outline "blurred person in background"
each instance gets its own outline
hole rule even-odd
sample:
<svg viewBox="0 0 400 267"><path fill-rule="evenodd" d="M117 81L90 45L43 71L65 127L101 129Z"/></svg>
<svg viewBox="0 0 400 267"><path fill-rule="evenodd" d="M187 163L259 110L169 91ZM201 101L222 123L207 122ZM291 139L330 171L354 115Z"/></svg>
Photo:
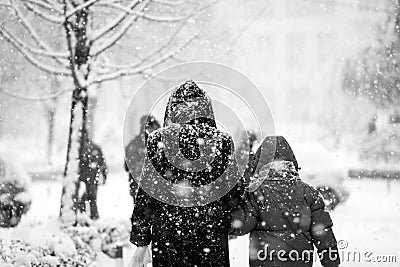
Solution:
<svg viewBox="0 0 400 267"><path fill-rule="evenodd" d="M101 148L89 138L87 132L83 130L83 137L82 144L80 150L80 167L79 171L80 175L79 178L81 183L84 183L86 189L83 194L78 204L79 210L82 212L86 212L86 207L88 203L90 210L90 218L94 220L98 219L99 215L97 205L97 197L98 185L100 184L104 185L107 179L108 169Z"/></svg>
<svg viewBox="0 0 400 267"><path fill-rule="evenodd" d="M141 173L145 155L146 151L146 143L148 135L154 131L160 128L160 124L157 120L152 114L141 116L140 123L140 130L138 135L133 139L130 142L125 149L125 165L124 163L125 170L128 174L129 178L130 191L130 195L134 198L138 189L138 185L134 178L139 179Z"/></svg>
<svg viewBox="0 0 400 267"><path fill-rule="evenodd" d="M252 157L254 156L254 148L257 142L258 137L257 136L256 132L252 130L242 131L240 138L240 142L235 151L238 165L243 167L247 166L248 163L252 161Z"/></svg>

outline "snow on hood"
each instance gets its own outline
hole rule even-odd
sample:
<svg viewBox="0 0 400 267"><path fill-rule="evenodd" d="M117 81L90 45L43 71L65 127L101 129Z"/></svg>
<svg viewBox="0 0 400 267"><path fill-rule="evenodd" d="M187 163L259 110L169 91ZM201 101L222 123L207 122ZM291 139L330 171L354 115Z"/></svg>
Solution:
<svg viewBox="0 0 400 267"><path fill-rule="evenodd" d="M250 173L250 176L252 176L258 172L260 168L276 160L284 161L288 161L292 162L297 171L298 169L298 164L294 153L290 145L286 139L282 136L267 136L263 141L256 151L254 159L249 169Z"/></svg>
<svg viewBox="0 0 400 267"><path fill-rule="evenodd" d="M186 81L185 83L174 89L168 101L165 113L164 122L164 127L168 126L174 123L177 123L181 125L195 123L195 122L206 123L210 126L216 128L216 124L213 110L211 100L204 90L198 87L196 83L192 81Z"/></svg>
<svg viewBox="0 0 400 267"><path fill-rule="evenodd" d="M193 81L188 81L173 90L166 107L164 122L164 127L152 132L149 136L147 143L147 151L140 181L142 187L146 192L160 201L179 206L191 207L207 204L218 199L232 189L240 177L234 155L233 139L227 134L217 129L211 101L204 90L200 89Z"/></svg>
<svg viewBox="0 0 400 267"><path fill-rule="evenodd" d="M151 130L154 130L160 128L160 125L156 118L151 114L149 114L141 117L140 122L140 129L139 134L144 134L146 140L147 138L147 137L150 132L149 133L149 128L155 128Z"/></svg>

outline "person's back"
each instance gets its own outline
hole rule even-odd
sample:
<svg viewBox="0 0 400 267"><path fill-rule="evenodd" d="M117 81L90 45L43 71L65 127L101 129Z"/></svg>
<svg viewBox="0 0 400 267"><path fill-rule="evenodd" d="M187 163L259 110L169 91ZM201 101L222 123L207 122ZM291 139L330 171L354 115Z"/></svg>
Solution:
<svg viewBox="0 0 400 267"><path fill-rule="evenodd" d="M285 266L308 267L313 265L313 251L315 246L320 254L320 259L323 266L338 266L340 262L337 250L336 240L332 230L332 222L328 213L325 209L324 201L317 190L303 181L299 178L297 162L291 149L285 140L274 141L274 146L264 145L264 149L282 149L286 152L280 151L266 160L261 159L261 147L256 154L256 163L251 164L253 168L251 175L257 177L252 182L241 207L232 212L233 219L234 233L240 235L250 233L250 266ZM273 137L278 139L284 137Z"/></svg>
<svg viewBox="0 0 400 267"><path fill-rule="evenodd" d="M101 149L99 145L88 139L84 144L81 149L80 158L81 156L80 165L80 177L81 181L86 182L93 182L97 183L100 179L101 174L105 180L106 179L108 171L106 163Z"/></svg>
<svg viewBox="0 0 400 267"><path fill-rule="evenodd" d="M90 210L90 219L98 219L99 217L97 205L97 194L99 182L101 181L101 184L105 184L107 177L108 171L107 167L101 148L96 144L88 138L86 137L83 142L80 153L80 163L79 178L80 182L85 183L85 191L81 197L78 203L78 207L81 212L86 212L86 202L89 202Z"/></svg>
<svg viewBox="0 0 400 267"><path fill-rule="evenodd" d="M147 150L148 155L141 179L141 183L132 217L132 225L131 242L138 246L145 246L152 242L153 260L153 266L229 266L228 233L230 224L229 213L232 206L230 202L242 195L242 188L236 186L226 195L208 204L200 203L196 205L181 205L173 201L196 201L192 196L204 189L204 198L214 193L208 186L224 174L229 173L224 182L228 183L227 179L237 181L240 177L234 157L233 142L229 135L218 130L212 113L211 103L205 93L192 82L187 82L173 92L167 107L165 118L164 127L154 132L148 137ZM151 197L144 192L142 187L148 185L147 190L154 190L153 195L157 195L159 183L159 177L177 186L176 191L169 195L165 195L160 190L158 199ZM201 161L203 156L200 146L209 147L209 142L213 143L213 160L208 167L199 169L190 165L197 160ZM191 115L184 112L192 113L189 107L191 103L197 103L196 111L198 116L195 120L191 120L180 123L178 116ZM175 154L168 150L175 145L178 150Z"/></svg>

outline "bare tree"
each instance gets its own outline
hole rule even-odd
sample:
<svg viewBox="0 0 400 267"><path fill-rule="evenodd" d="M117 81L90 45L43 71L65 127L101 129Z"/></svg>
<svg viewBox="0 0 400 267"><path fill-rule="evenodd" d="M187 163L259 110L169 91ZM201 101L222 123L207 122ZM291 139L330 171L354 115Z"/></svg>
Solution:
<svg viewBox="0 0 400 267"><path fill-rule="evenodd" d="M47 124L48 129L47 136L47 144L46 151L47 161L50 166L53 162L53 154L55 134L55 119L57 108L58 100L58 96L55 96L43 102L44 113ZM50 91L54 93L57 92L57 91L60 86L60 82L57 76L53 76L51 79L50 84Z"/></svg>
<svg viewBox="0 0 400 267"><path fill-rule="evenodd" d="M343 90L354 95L363 97L369 100L375 108L375 114L372 115L366 127L367 136L363 139L361 149L361 156L365 159L381 160L386 163L391 162L397 162L400 158L400 148L398 141L400 134L397 127L391 127L391 124L398 124L400 121L399 109L400 99L400 78L399 74L400 66L400 0L390 0L391 7L387 10L387 17L385 23L378 25L377 37L374 43L367 47L353 59L350 59L345 62L343 80ZM361 139L358 135L356 139Z"/></svg>
<svg viewBox="0 0 400 267"><path fill-rule="evenodd" d="M81 132L87 128L88 113L88 89L93 86L122 77L143 74L177 55L198 36L199 32L193 30L199 15L213 3L205 1L173 0L0 0L0 8L11 11L25 31L25 36L17 35L13 32L14 24L3 21L0 26L0 36L15 47L23 56L26 60L38 69L51 75L68 78L72 83L72 88L62 89L40 99L50 99L66 91L72 91L70 114L70 123L60 211L61 224L65 226L77 224L77 205L79 177L79 149L82 144ZM114 53L113 48L118 44L126 45L126 49L130 50L128 44L131 40L121 41L129 33L140 42L144 37L152 35L158 26L165 34L140 54L140 58L135 61L124 64L115 64L111 63ZM48 37L52 31L61 32L65 45L53 45L54 40ZM24 96L6 90L6 93L24 98Z"/></svg>
<svg viewBox="0 0 400 267"><path fill-rule="evenodd" d="M358 55L352 60L347 60L344 71L343 88L350 93L368 98L378 109L389 109L394 106L397 106L400 101L400 79L399 74L400 36L400 0L392 0L393 8L387 10L388 14L386 22L382 25L378 25L378 35L376 41L367 47Z"/></svg>

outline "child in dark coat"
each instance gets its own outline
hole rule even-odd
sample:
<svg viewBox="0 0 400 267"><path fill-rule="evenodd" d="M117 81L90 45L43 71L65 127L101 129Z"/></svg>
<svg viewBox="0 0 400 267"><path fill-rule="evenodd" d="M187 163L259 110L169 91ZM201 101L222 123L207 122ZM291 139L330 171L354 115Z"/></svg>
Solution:
<svg viewBox="0 0 400 267"><path fill-rule="evenodd" d="M314 245L317 249L318 256L323 266L328 267L338 267L340 263L336 240L332 230L332 222L329 214L325 209L323 198L315 188L300 179L298 173L298 164L290 146L283 136L270 136L265 139L257 151L245 174L250 180L248 191L239 207L232 211L232 234L239 235L250 233L250 266L309 267L313 265Z"/></svg>

